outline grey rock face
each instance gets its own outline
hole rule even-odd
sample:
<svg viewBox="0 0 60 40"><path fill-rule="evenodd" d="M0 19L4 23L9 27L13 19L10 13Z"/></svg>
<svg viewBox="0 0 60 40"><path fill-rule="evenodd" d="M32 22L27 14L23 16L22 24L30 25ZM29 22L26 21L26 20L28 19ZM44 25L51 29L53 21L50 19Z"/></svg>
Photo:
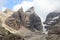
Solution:
<svg viewBox="0 0 60 40"><path fill-rule="evenodd" d="M6 19L5 23L10 27L16 30L19 30L22 25L24 25L24 21L23 23L24 18L23 9L22 8L18 10L20 11L15 12L9 17Z"/></svg>
<svg viewBox="0 0 60 40"><path fill-rule="evenodd" d="M45 36L46 38L46 35L42 34L42 30L43 26L42 26L40 17L35 13L34 8L35 7L32 7L25 12L26 18L25 16L26 20L25 19L26 23L26 28L32 31L33 32L29 33L29 35L27 35L23 38L26 40L46 40Z"/></svg>
<svg viewBox="0 0 60 40"><path fill-rule="evenodd" d="M53 25L54 27L60 20L60 13L56 12L52 12L48 14L46 19L44 23L45 25L46 23L46 27L48 30L49 26L51 29Z"/></svg>
<svg viewBox="0 0 60 40"><path fill-rule="evenodd" d="M52 19L60 15L60 13L56 12L52 12L48 14L46 19L44 23L47 24L51 21L52 21Z"/></svg>
<svg viewBox="0 0 60 40"><path fill-rule="evenodd" d="M51 13L47 15L46 21L43 23L46 24L45 28L47 29L48 33L48 35L47 40L60 40L60 13L58 12L51 12Z"/></svg>
<svg viewBox="0 0 60 40"><path fill-rule="evenodd" d="M14 15L13 13L10 17L7 18L5 22L6 24L7 25L12 28L16 30L17 30L21 29L19 28L23 26L24 28L29 30L31 32L27 33L24 37L24 40L41 40L39 39L43 40L47 40L45 39L45 35L42 34L42 30L43 26L42 26L40 17L37 15L36 14L34 10L34 7L32 7L29 9L25 12L24 13L22 7L19 11L15 12L14 11ZM22 27L22 29L23 29L23 28ZM20 31L19 30L19 32L20 32ZM23 31L23 33L24 33L24 32ZM42 39L42 37L43 37L43 38Z"/></svg>
<svg viewBox="0 0 60 40"><path fill-rule="evenodd" d="M29 21L28 19L26 23L27 23L27 28L28 28L32 31L39 30L37 31L42 31L43 26L42 26L40 17L35 13L34 8L35 7L31 7L30 9L26 11L26 16L28 14L29 19L28 17Z"/></svg>
<svg viewBox="0 0 60 40"><path fill-rule="evenodd" d="M13 14L9 17L8 18L7 20L6 18L6 24L12 28L18 30L22 25L26 27L28 29L32 31L39 30L37 31L42 31L43 26L42 28L42 26L40 17L37 15L36 14L34 11L34 7L32 7L29 9L24 13L22 7L20 10L16 12L13 13L15 14Z"/></svg>

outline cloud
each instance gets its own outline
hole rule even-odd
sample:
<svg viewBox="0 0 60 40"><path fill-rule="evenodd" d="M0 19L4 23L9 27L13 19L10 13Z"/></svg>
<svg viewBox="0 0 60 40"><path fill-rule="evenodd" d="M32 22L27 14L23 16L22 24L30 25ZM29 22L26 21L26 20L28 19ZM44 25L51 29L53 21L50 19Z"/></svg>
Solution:
<svg viewBox="0 0 60 40"><path fill-rule="evenodd" d="M0 0L0 7L6 4L7 2L7 0Z"/></svg>
<svg viewBox="0 0 60 40"><path fill-rule="evenodd" d="M60 0L33 0L33 4L35 8L35 12L36 12L38 16L40 16L42 22L43 22L44 22L46 18L50 11L51 12L56 10L59 11L60 5ZM47 32L46 31L46 30L44 26L46 26L42 23L43 27L43 32L45 33L49 33Z"/></svg>
<svg viewBox="0 0 60 40"><path fill-rule="evenodd" d="M6 7L3 6L6 4L7 4L7 0L0 0L0 11L4 11Z"/></svg>
<svg viewBox="0 0 60 40"><path fill-rule="evenodd" d="M4 0L0 0L0 6L3 5Z"/></svg>
<svg viewBox="0 0 60 40"><path fill-rule="evenodd" d="M34 8L35 6L35 11L40 17L42 21L42 22L46 19L47 13L48 15L50 11L51 12L55 10L59 7L60 3L60 1L56 0L33 0Z"/></svg>
<svg viewBox="0 0 60 40"><path fill-rule="evenodd" d="M1 7L1 11L5 11L6 9L6 7Z"/></svg>
<svg viewBox="0 0 60 40"><path fill-rule="evenodd" d="M32 2L24 1L23 3L15 5L13 8L13 11L18 11L22 6L25 12L27 10L34 5L32 3Z"/></svg>
<svg viewBox="0 0 60 40"><path fill-rule="evenodd" d="M34 6L35 8L35 12L36 12L39 17L40 15L40 17L43 23L44 20L45 22L46 17L49 13L50 12L54 11L55 10L60 8L59 3L60 5L60 1L58 0L34 0L31 2L25 0L22 4L18 4L13 7L13 10L16 11L20 8L21 8L21 5L23 7L24 11L25 11L31 7Z"/></svg>

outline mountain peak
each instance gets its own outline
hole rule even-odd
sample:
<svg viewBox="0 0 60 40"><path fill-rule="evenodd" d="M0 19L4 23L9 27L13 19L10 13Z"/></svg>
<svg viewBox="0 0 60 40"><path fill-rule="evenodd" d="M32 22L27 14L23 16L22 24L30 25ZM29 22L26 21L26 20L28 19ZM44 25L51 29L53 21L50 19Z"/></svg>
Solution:
<svg viewBox="0 0 60 40"><path fill-rule="evenodd" d="M8 9L7 9L3 12L5 13L12 12L12 10Z"/></svg>
<svg viewBox="0 0 60 40"><path fill-rule="evenodd" d="M34 7L32 7L28 9L27 12L31 12L34 11Z"/></svg>
<svg viewBox="0 0 60 40"><path fill-rule="evenodd" d="M17 11L19 12L23 12L23 8L22 7Z"/></svg>

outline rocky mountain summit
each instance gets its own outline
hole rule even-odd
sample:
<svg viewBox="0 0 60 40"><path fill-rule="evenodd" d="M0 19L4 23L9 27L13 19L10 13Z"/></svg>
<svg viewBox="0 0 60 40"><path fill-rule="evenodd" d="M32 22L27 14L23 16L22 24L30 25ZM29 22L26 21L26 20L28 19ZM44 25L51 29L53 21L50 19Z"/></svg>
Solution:
<svg viewBox="0 0 60 40"><path fill-rule="evenodd" d="M38 31L42 31L43 28L40 17L35 13L34 8L35 7L32 7L25 12L27 16L28 18L29 16L29 20L26 20L27 28L28 26L30 30L33 31L37 30Z"/></svg>
<svg viewBox="0 0 60 40"><path fill-rule="evenodd" d="M13 35L14 35L18 36L19 38L19 35L21 39L16 39L18 38L15 39L15 36L14 37L14 39L10 39L13 40L41 40L39 39L43 40L47 40L45 38L45 36L42 32L44 31L42 30L43 28L40 17L35 13L34 8L35 7L32 7L25 12L24 13L22 6L18 11L14 12L8 9L7 8L5 12L4 10L4 14L5 14L2 18L1 16L2 20L2 25L4 29L8 30L8 32L12 34ZM5 17L4 18L4 16L5 16ZM8 37L8 36L7 35L7 37ZM8 39L7 38L7 40L8 40Z"/></svg>
<svg viewBox="0 0 60 40"><path fill-rule="evenodd" d="M0 21L1 19L0 24L1 24L0 27L1 25L0 30L1 30L0 33L0 40L10 40L8 39L13 40L60 40L60 12L52 12L48 14L46 19L44 23L45 25L46 30L47 28L48 33L47 34L43 34L43 27L40 17L35 13L34 8L34 7L29 8L28 10L24 12L23 8L22 7L17 11L15 12L9 9L7 9L3 12L0 14Z"/></svg>
<svg viewBox="0 0 60 40"><path fill-rule="evenodd" d="M35 7L32 7L29 9L24 13L22 8L18 11L13 13L10 17L7 18L5 22L6 24L7 25L12 28L16 30L18 30L21 26L25 26L24 27L31 30L32 31L37 30L41 31L40 30L42 31L42 26L40 17L37 15L36 14L33 9ZM32 11L31 12L31 10L32 10Z"/></svg>
<svg viewBox="0 0 60 40"><path fill-rule="evenodd" d="M60 40L60 36L59 38L60 34L60 12L52 12L48 14L45 22L43 23L47 26L44 27L48 30L48 35L47 40L56 40ZM50 38L51 39L49 39L49 38Z"/></svg>

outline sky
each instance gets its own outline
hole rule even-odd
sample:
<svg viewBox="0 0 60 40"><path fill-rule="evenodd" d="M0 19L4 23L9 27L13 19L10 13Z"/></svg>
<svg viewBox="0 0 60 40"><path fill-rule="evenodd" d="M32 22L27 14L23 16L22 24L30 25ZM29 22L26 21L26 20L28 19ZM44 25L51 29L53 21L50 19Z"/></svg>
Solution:
<svg viewBox="0 0 60 40"><path fill-rule="evenodd" d="M51 12L55 11L55 12L59 12L60 9L60 0L0 0L0 11L4 11L7 8L13 10L13 11L18 11L18 9L20 9L21 8L21 5L23 8L25 12L26 10L28 10L30 7L34 6L36 14L40 17L42 22L44 22L46 19L47 16ZM43 28L44 29L44 28ZM44 31L45 31L45 30Z"/></svg>
<svg viewBox="0 0 60 40"><path fill-rule="evenodd" d="M46 18L46 16L50 13L48 12L52 12L52 11L60 9L60 0L0 0L0 10L4 11L6 8L10 9L14 11L17 11L20 7L21 9L21 5L23 7L24 11L28 10L30 7L34 6L35 7L35 11L37 15L41 18L42 22L44 22Z"/></svg>
<svg viewBox="0 0 60 40"><path fill-rule="evenodd" d="M7 8L12 9L14 5L20 4L25 1L27 1L31 2L33 0L0 0L0 10L2 10L2 8Z"/></svg>

